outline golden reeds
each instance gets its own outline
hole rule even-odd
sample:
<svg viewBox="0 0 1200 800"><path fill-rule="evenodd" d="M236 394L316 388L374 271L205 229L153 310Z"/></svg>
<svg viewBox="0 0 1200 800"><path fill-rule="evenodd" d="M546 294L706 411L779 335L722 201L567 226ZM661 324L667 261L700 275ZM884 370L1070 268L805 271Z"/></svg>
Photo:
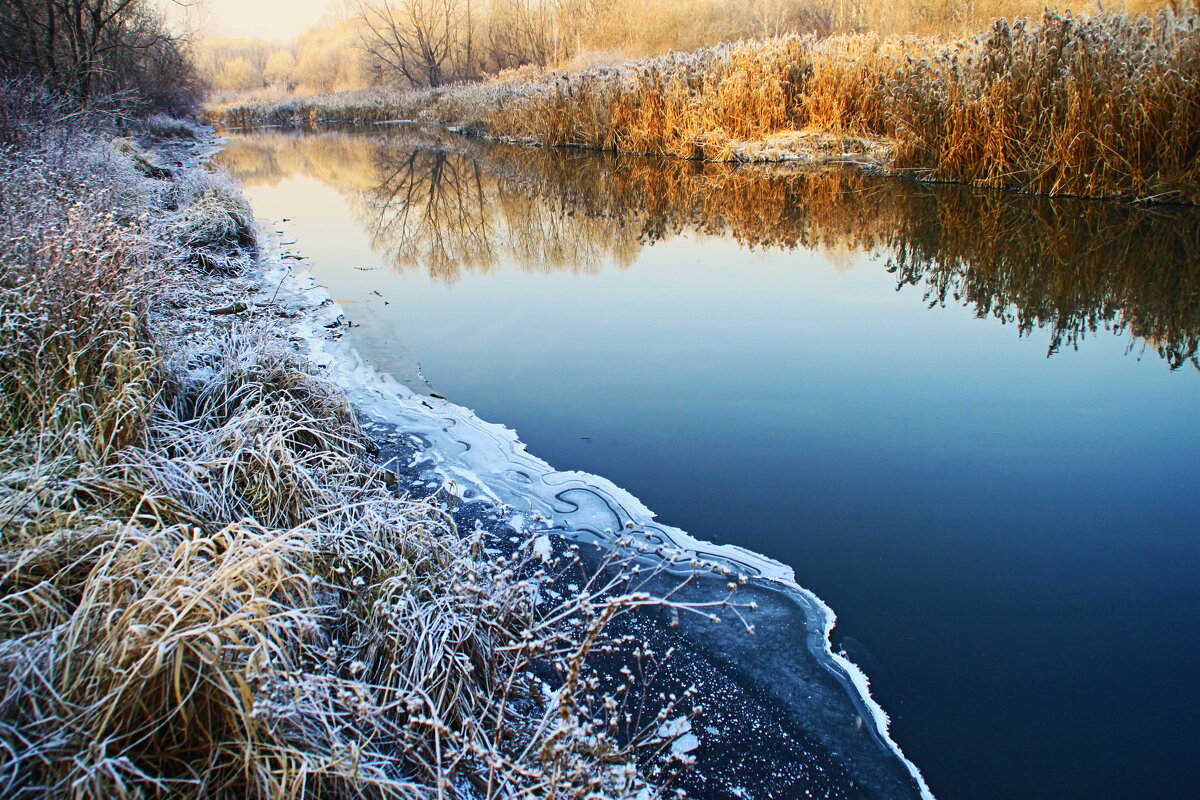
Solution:
<svg viewBox="0 0 1200 800"><path fill-rule="evenodd" d="M948 44L938 39L850 34L821 39L794 36L705 50L557 77L487 117L492 133L564 145L711 159L773 160L781 154L761 145L766 137L789 131L816 131L883 142L875 167L932 180L955 181L1041 193L1200 203L1200 20L1193 9L1178 15L1167 7L1153 19L1103 13L1089 18L1048 12L1036 23L1000 20L981 35ZM812 160L802 143L789 157ZM823 160L839 160L837 152L817 155ZM845 152L840 160L863 160Z"/></svg>

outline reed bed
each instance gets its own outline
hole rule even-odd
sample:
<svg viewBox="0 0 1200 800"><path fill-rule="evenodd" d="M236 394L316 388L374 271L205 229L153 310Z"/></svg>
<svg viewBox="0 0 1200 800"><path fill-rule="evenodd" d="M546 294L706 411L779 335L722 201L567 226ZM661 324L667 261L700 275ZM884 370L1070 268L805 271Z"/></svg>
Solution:
<svg viewBox="0 0 1200 800"><path fill-rule="evenodd" d="M729 44L569 73L523 67L480 82L417 92L371 91L272 101L232 101L209 109L211 121L244 126L388 121L400 118L445 123L509 140L706 160L843 163L935 181L961 182L1044 194L1123 198L1147 202L1200 202L1200 20L1194 8L1171 5L1151 17L1102 12L1091 16L1047 11L1040 20L999 20L977 35L950 42L938 37L843 34L826 37L796 35Z"/></svg>
<svg viewBox="0 0 1200 800"><path fill-rule="evenodd" d="M1092 16L1047 12L1038 22L1000 20L978 36L948 43L940 39L852 34L822 38L796 36L717 47L576 73L552 75L486 119L493 134L557 145L723 160L847 161L936 181L954 181L1048 194L1196 203L1200 196L1200 22L1194 9L1177 12L1168 6L1152 18L1103 13Z"/></svg>
<svg viewBox="0 0 1200 800"><path fill-rule="evenodd" d="M549 558L527 546L497 552L482 533L459 534L441 498L399 495L372 459L373 446L341 391L312 374L265 312L249 319L203 310L208 298L252 291L254 253L243 202L226 181L191 162L176 166L169 177L148 178L92 124L69 128L72 112L49 103L35 111L9 103L2 118L12 127L16 110L30 119L0 154L0 732L0 794L6 797L128 798L451 797L654 797L676 767L662 723L689 710L689 697L644 709L637 685L601 686L589 654L629 645L609 624L647 608L708 615L721 609L659 600L640 588L655 570L634 571L632 541L617 542L611 557L585 568L578 549L563 545ZM579 582L579 593L545 592L560 572Z"/></svg>

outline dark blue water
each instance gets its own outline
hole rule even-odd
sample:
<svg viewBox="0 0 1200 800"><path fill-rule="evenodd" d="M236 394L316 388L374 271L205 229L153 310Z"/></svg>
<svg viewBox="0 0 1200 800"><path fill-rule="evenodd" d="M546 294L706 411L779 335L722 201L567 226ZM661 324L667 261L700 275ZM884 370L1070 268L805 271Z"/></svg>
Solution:
<svg viewBox="0 0 1200 800"><path fill-rule="evenodd" d="M873 679L874 694L893 718L893 736L941 798L1195 798L1200 693L1194 675L1200 651L1200 374L1194 356L1200 325L1200 216L1179 208L1149 212L1104 204L1039 200L843 174L776 176L745 169L504 148L409 131L380 136L265 134L231 139L224 162L247 183L258 216L279 223L359 327L349 332L366 358L420 386L415 360L434 391L518 432L531 451L555 466L604 475L639 497L665 521L702 538L742 545L787 563L840 617L835 637Z"/></svg>

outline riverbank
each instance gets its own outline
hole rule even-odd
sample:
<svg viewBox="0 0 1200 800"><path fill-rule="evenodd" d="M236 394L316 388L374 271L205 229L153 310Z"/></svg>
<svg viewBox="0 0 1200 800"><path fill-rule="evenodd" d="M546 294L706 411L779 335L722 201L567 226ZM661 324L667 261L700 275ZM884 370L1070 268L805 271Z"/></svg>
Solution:
<svg viewBox="0 0 1200 800"><path fill-rule="evenodd" d="M396 95L373 94L369 101L332 97L263 104L226 104L209 111L212 121L242 125L415 119L452 124L510 140L707 160L843 163L924 180L958 182L1041 194L1120 198L1142 202L1200 202L1200 93L1200 23L1194 11L1166 10L1153 19L1106 13L1087 18L1049 12L1039 21L999 21L990 29L953 43L930 37L884 37L862 34L818 38L795 36L715 47L567 74L528 68L472 85Z"/></svg>
<svg viewBox="0 0 1200 800"><path fill-rule="evenodd" d="M597 689L589 654L613 646L611 624L637 609L696 610L636 589L658 571L635 578L621 547L585 572L576 548L549 548L550 537L516 537L501 547L483 524L464 531L455 523L453 486L419 489L379 466L378 449L346 395L307 355L313 335L337 338L342 322L319 319L321 305L283 291L284 262L259 235L239 188L208 167L209 132L162 118L121 132L115 119L79 113L23 86L5 86L0 177L0 307L4 324L0 366L0 672L6 679L0 702L1 786L25 797L104 797L143 792L165 797L538 796L654 797L682 762L670 749L691 709L689 691L623 720L603 710L625 707L639 680ZM565 575L582 587L571 593L538 594Z"/></svg>
<svg viewBox="0 0 1200 800"><path fill-rule="evenodd" d="M261 100L252 98L226 101L210 107L205 114L207 120L214 124L247 127L269 126L292 127L309 127L325 124L374 124L416 120L451 125L467 125L478 131L485 116L505 104L508 97L518 92L517 88L498 82L485 85L456 85L436 90L400 90L378 89Z"/></svg>

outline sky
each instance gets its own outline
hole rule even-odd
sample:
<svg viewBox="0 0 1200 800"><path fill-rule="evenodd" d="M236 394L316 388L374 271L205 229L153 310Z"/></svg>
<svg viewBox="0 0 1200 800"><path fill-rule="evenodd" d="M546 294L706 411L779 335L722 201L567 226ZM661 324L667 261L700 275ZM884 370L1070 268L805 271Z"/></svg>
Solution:
<svg viewBox="0 0 1200 800"><path fill-rule="evenodd" d="M182 0L155 0L175 25L184 25L201 37L216 36L234 36L257 37L270 40L287 41L297 36L307 28L317 24L326 13L334 13L345 4L345 0Z"/></svg>

